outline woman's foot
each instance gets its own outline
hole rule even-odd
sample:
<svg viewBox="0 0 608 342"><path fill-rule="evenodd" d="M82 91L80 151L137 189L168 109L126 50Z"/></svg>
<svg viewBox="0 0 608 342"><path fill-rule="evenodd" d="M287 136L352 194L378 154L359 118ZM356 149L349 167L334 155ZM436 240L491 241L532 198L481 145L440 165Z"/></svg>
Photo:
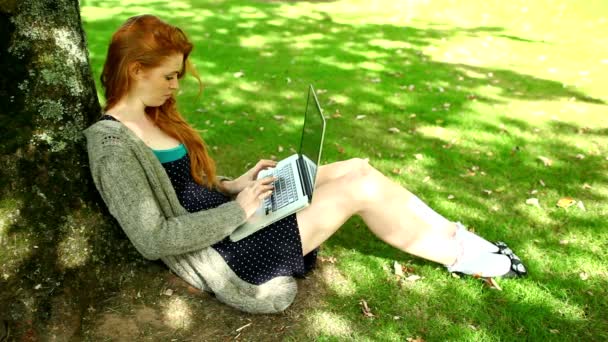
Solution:
<svg viewBox="0 0 608 342"><path fill-rule="evenodd" d="M446 266L449 272L471 275L485 278L492 277L517 277L524 276L528 273L521 261L504 242L500 242L492 243L469 231L459 222L456 222L457 227L454 238L459 245L460 252L454 264Z"/></svg>

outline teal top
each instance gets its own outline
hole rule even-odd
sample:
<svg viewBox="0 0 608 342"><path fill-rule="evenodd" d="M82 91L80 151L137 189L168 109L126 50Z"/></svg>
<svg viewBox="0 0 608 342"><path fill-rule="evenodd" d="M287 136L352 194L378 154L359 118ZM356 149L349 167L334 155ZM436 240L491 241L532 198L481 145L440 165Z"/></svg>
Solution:
<svg viewBox="0 0 608 342"><path fill-rule="evenodd" d="M173 148L157 150L158 149L152 149L153 153L157 156L161 163L166 163L181 159L183 157L187 154L187 149L183 143Z"/></svg>

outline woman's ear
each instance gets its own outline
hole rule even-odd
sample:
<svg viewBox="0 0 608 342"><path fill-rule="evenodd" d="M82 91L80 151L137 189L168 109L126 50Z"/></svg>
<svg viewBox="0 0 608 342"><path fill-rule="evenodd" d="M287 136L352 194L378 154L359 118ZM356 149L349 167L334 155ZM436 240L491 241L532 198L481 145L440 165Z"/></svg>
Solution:
<svg viewBox="0 0 608 342"><path fill-rule="evenodd" d="M139 62L134 62L130 64L129 69L129 73L132 78L136 79L140 79L142 74L142 70L141 66Z"/></svg>

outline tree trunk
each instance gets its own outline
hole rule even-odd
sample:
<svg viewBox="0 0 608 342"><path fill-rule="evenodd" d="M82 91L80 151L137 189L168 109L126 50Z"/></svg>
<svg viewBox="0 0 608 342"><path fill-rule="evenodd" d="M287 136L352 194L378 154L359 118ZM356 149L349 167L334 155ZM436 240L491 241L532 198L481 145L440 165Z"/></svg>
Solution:
<svg viewBox="0 0 608 342"><path fill-rule="evenodd" d="M117 288L111 276L123 271L139 258L107 211L95 189L88 170L86 147L82 130L99 118L100 109L89 63L85 37L81 24L78 0L0 0L0 123L2 130L0 137L0 317L9 321L16 339L45 339L54 335L59 340L78 338L81 314L85 310L92 310L97 300Z"/></svg>

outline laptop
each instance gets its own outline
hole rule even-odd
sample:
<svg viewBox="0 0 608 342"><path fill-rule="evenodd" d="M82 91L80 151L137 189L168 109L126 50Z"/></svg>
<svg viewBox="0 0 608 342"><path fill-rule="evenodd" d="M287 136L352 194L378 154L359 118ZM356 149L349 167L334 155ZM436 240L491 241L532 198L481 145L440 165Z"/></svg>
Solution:
<svg viewBox="0 0 608 342"><path fill-rule="evenodd" d="M230 235L231 241L238 241L279 220L309 206L312 201L318 166L320 161L325 131L326 123L313 86L309 86L300 146L298 153L292 155L278 162L276 166L259 172L257 179L275 175L278 179L273 182L274 190L271 196L267 198L250 218Z"/></svg>

